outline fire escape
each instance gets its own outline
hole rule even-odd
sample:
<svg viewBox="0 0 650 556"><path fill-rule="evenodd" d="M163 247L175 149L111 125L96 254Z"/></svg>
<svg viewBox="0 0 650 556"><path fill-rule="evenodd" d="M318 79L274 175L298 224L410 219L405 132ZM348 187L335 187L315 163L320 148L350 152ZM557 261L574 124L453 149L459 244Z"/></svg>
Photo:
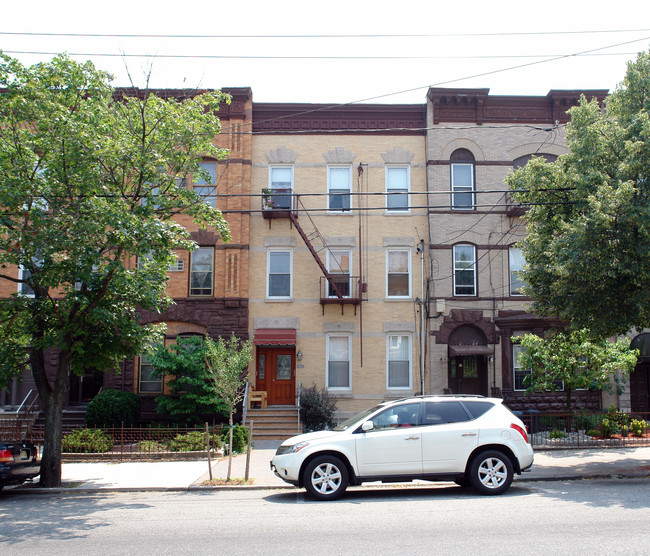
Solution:
<svg viewBox="0 0 650 556"><path fill-rule="evenodd" d="M359 276L350 276L343 267L333 268L338 265L336 257L300 199L299 195L294 194L292 188L263 189L262 202L262 212L263 218L269 220L269 228L272 220L278 218L288 218L297 231L319 267L322 274L319 285L320 295L320 302L324 315L325 305L334 304L340 304L343 315L345 305L353 305L355 316L362 301L366 301L367 284L363 283L361 269ZM321 253L329 254L330 266L330 271L321 257ZM299 215L303 215L304 228L299 221Z"/></svg>

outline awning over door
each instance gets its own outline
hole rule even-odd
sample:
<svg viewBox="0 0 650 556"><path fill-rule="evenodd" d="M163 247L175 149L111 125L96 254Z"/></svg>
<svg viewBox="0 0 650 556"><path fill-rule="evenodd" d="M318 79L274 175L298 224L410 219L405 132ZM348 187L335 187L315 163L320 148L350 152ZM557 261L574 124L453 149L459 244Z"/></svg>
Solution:
<svg viewBox="0 0 650 556"><path fill-rule="evenodd" d="M261 346L295 346L296 342L296 329L257 329L254 334L254 344Z"/></svg>
<svg viewBox="0 0 650 556"><path fill-rule="evenodd" d="M460 356L483 355L492 355L493 351L490 347L483 345L449 345L449 356L452 357Z"/></svg>

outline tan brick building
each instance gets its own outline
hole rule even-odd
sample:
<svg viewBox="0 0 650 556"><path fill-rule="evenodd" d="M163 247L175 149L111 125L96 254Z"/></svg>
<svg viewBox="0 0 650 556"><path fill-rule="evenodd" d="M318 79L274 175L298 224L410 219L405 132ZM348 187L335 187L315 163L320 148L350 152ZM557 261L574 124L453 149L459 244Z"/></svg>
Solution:
<svg viewBox="0 0 650 556"><path fill-rule="evenodd" d="M400 397L421 391L421 367L422 323L420 306L427 265L422 264L427 233L424 117L422 105L361 105L330 108L312 105L254 104L252 191L258 194L261 212L251 216L249 330L256 343L255 365L249 378L257 390L267 390L270 405L294 405L299 385L326 387L337 402L341 418L389 397Z"/></svg>

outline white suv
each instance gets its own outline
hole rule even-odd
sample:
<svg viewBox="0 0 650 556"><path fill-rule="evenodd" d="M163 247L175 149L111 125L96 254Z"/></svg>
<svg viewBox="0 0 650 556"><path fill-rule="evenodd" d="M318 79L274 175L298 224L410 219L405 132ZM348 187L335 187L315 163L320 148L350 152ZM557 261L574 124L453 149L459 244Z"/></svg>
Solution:
<svg viewBox="0 0 650 556"><path fill-rule="evenodd" d="M295 436L284 441L271 461L271 467L277 476L291 484L305 488L310 496L321 501L339 498L349 486L371 481L400 482L417 480L453 481L462 486L473 486L483 494L501 494L509 488L514 475L530 469L533 462L533 452L523 422L504 406L501 399L472 396L418 396L380 404L353 417L332 430L315 432Z"/></svg>

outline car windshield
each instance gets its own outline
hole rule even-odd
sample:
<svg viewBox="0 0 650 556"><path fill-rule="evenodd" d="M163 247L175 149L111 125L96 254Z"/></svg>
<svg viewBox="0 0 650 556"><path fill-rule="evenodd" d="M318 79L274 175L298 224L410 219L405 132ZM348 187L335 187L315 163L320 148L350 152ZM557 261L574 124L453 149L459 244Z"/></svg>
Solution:
<svg viewBox="0 0 650 556"><path fill-rule="evenodd" d="M357 425L371 414L378 410L383 406L377 405L358 414L345 421L337 426L334 430L337 431L345 431L356 426Z"/></svg>

